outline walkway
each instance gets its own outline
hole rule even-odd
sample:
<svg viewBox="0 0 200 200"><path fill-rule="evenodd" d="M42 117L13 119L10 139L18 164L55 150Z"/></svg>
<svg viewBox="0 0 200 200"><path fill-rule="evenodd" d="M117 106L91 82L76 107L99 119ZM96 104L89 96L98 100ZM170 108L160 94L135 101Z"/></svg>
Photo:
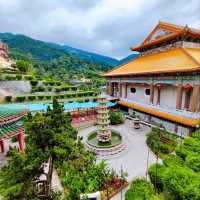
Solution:
<svg viewBox="0 0 200 200"><path fill-rule="evenodd" d="M127 149L116 155L107 157L98 157L98 160L106 159L109 166L109 167L115 169L120 175L121 167L124 171L128 172L128 181L130 181L134 178L140 176L145 176L147 168L148 148L146 144L146 135L150 130L151 129L143 125L140 130L135 130L130 120L126 120L124 124L123 125L115 126L110 127L118 131L122 134L123 139L127 146ZM85 142L87 134L96 129L97 128L93 126L79 131L79 136L83 136L83 139ZM151 164L156 162L156 158L152 152L149 152L149 159L148 164L151 165Z"/></svg>

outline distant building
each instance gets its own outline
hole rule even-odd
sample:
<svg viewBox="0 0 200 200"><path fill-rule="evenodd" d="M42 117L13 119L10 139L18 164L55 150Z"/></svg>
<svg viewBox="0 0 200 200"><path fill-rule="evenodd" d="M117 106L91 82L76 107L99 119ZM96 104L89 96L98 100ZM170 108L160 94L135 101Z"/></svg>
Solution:
<svg viewBox="0 0 200 200"><path fill-rule="evenodd" d="M134 112L138 114L140 118L151 123L161 124L170 131L182 136L191 134L194 129L199 126L200 118L200 30L194 29L187 26L180 26L163 22L159 22L158 24L143 42L142 44L131 49L131 50L140 52L140 56L137 58L112 70L105 74L107 81L107 93L111 96L119 98L119 104L130 113Z"/></svg>
<svg viewBox="0 0 200 200"><path fill-rule="evenodd" d="M1 58L8 62L9 60L8 51L8 47L4 42L3 44L0 40L0 58Z"/></svg>

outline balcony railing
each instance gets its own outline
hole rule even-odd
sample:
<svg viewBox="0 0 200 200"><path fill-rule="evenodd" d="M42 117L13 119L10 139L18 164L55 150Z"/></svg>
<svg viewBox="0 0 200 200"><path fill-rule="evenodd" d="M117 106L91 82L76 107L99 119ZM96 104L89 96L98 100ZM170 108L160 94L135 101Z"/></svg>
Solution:
<svg viewBox="0 0 200 200"><path fill-rule="evenodd" d="M195 119L196 119L200 118L200 112L192 112L185 110L179 110L174 108L164 107L161 105L155 105L142 102L134 100L132 100L125 98L120 98L120 100L130 103L132 103L136 104L140 106L151 108L152 108L159 111L168 113L181 116L184 117Z"/></svg>

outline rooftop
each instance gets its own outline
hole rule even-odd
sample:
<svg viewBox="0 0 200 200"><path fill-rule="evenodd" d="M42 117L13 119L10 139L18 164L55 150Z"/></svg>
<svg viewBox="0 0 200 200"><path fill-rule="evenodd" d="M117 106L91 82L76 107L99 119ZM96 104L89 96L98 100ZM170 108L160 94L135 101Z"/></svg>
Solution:
<svg viewBox="0 0 200 200"><path fill-rule="evenodd" d="M163 73L185 72L194 71L200 71L200 49L188 48L175 48L177 49L172 49L154 54L143 56L141 56L133 60L110 71L103 76L114 76L133 75Z"/></svg>

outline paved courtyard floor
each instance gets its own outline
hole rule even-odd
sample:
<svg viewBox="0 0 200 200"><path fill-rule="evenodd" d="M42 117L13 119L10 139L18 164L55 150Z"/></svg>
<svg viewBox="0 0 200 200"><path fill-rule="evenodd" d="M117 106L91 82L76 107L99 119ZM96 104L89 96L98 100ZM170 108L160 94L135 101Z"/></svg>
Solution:
<svg viewBox="0 0 200 200"><path fill-rule="evenodd" d="M146 175L147 167L147 158L149 157L148 162L148 165L152 165L151 164L156 162L156 158L154 154L150 151L149 151L147 146L146 143L146 135L150 130L150 128L145 126L140 126L142 127L138 130L134 129L133 126L132 121L128 120L127 119L123 125L113 126L111 126L111 128L120 132L122 136L123 140L127 146L127 148L120 153L112 156L98 157L98 161L99 160L105 159L107 162L110 168L112 168L117 171L120 175L121 167L124 171L128 172L128 181L131 181L133 178ZM93 126L79 131L79 136L83 136L83 141L85 141L87 137L88 134L92 131L96 129L97 128Z"/></svg>

